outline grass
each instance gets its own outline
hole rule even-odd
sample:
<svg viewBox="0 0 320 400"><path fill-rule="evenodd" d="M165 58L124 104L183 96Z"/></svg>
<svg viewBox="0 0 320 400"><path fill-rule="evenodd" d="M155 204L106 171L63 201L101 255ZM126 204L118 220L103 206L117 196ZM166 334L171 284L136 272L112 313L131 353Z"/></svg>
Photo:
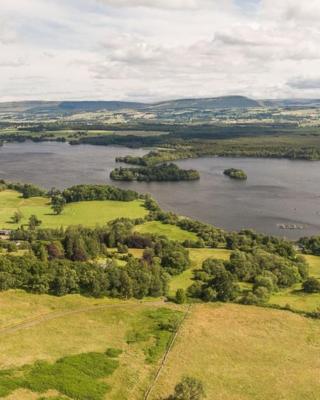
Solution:
<svg viewBox="0 0 320 400"><path fill-rule="evenodd" d="M287 312L259 308L251 306L202 304L193 306L191 313L184 323L178 337L152 393L150 400L165 398L173 392L174 387L185 374L198 378L204 383L207 399L224 400L260 400L264 399L283 400L314 400L320 398L319 361L320 335L320 321L312 320Z"/></svg>
<svg viewBox="0 0 320 400"><path fill-rule="evenodd" d="M132 218L137 218L144 217L147 213L143 206L143 202L139 200L135 200L130 202L110 201L93 201L73 203L67 204L61 215L54 215L49 204L49 199L41 197L37 197L28 199L23 199L19 193L14 191L7 190L0 192L0 228L15 229L20 225L28 223L28 218L33 214L37 216L42 222L41 227L46 228L56 228L62 226L77 225L94 226L98 224L102 224L113 219L121 217ZM13 224L10 220L13 214L19 209L23 215L23 220L18 224Z"/></svg>
<svg viewBox="0 0 320 400"><path fill-rule="evenodd" d="M86 377L75 371L70 376L68 372L71 361L78 360L81 365L88 365L95 360L95 370L106 367L104 354L110 358L118 356L119 367L103 379L91 377L92 385L88 387L92 393L101 393L109 388L107 398L111 400L137 400L141 398L156 370L158 362L172 334L170 328L172 320L180 317L177 306L159 301L124 301L105 299L92 299L74 295L58 298L53 296L28 294L21 291L0 292L1 324L3 328L23 321L40 319L40 323L27 325L22 329L6 333L0 331L1 348L0 357L0 375L7 369L24 379L15 384L16 391L12 395L15 400L38 399L40 396L32 397L32 390L45 395L46 391L53 390L56 395L67 394L70 398L81 399L80 395L66 390L79 390L73 387L74 375L82 379L83 385L87 385ZM133 332L141 332L146 335L140 340L128 341L128 336ZM8 375L0 381L0 388L4 386L3 381L8 385L12 384L12 379ZM51 312L58 313L56 319L46 320L43 316ZM88 395L85 399L94 400L100 398Z"/></svg>
<svg viewBox="0 0 320 400"><path fill-rule="evenodd" d="M183 230L177 226L168 224L164 224L158 221L151 221L135 227L135 231L142 233L146 233L162 235L167 237L171 240L179 241L182 242L186 240L198 240L198 237L194 233Z"/></svg>
<svg viewBox="0 0 320 400"><path fill-rule="evenodd" d="M304 256L307 261L309 265L309 274L312 276L320 279L320 256L306 255L304 255Z"/></svg>
<svg viewBox="0 0 320 400"><path fill-rule="evenodd" d="M169 293L171 296L174 295L179 288L186 289L193 283L192 276L193 278L193 269L200 269L203 262L205 260L208 258L215 258L223 260L228 260L231 252L229 250L221 249L209 249L189 249L191 264L191 268L188 269L181 274L172 278L170 282L170 288Z"/></svg>
<svg viewBox="0 0 320 400"><path fill-rule="evenodd" d="M5 370L0 372L0 396L5 397L19 388L25 388L37 393L44 393L50 390L55 390L62 394L66 395L70 398L80 400L103 400L106 393L110 388L106 383L100 380L112 374L118 368L119 364L117 360L109 358L108 354L93 352L91 353L84 353L76 355L64 357L51 364L44 361L38 362L31 366L25 366L19 369Z"/></svg>

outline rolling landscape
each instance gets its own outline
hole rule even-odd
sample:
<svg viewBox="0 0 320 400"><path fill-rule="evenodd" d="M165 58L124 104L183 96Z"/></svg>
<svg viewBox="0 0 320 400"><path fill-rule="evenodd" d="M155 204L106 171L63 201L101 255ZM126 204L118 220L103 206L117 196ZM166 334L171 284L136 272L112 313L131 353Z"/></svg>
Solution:
<svg viewBox="0 0 320 400"><path fill-rule="evenodd" d="M211 0L11 0L0 5L0 399L8 400L320 400L320 154L319 1L312 0L302 5L298 0L230 0L222 2Z"/></svg>

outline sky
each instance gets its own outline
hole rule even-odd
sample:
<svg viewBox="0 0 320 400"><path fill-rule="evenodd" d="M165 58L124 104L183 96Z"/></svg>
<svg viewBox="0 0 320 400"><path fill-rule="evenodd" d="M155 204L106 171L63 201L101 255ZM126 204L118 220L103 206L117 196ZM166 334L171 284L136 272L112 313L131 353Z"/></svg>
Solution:
<svg viewBox="0 0 320 400"><path fill-rule="evenodd" d="M0 101L41 100L125 100L150 102L176 98L211 97L226 95L243 95L257 99L268 98L320 98L320 0L193 0L0 0Z"/></svg>

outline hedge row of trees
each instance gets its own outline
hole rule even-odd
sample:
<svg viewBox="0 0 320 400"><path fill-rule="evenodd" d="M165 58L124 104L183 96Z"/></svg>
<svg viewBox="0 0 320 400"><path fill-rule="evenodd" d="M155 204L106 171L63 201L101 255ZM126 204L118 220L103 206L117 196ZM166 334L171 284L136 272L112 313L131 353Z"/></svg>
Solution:
<svg viewBox="0 0 320 400"><path fill-rule="evenodd" d="M63 198L66 203L85 201L104 200L126 201L131 201L139 198L143 198L145 196L131 190L122 189L108 185L84 185L86 184L76 185L62 191L62 192L54 188L49 191L46 191L33 184L8 183L4 180L0 180L0 190L10 189L11 190L15 190L21 193L24 198L38 197L45 196L52 198L59 196Z"/></svg>
<svg viewBox="0 0 320 400"><path fill-rule="evenodd" d="M304 237L300 239L298 243L302 250L305 254L311 254L315 255L320 256L320 236L315 236L311 237Z"/></svg>
<svg viewBox="0 0 320 400"><path fill-rule="evenodd" d="M131 201L143 197L136 192L131 190L126 190L107 185L77 185L63 191L62 194L67 203L84 201L101 200L127 201L125 202Z"/></svg>
<svg viewBox="0 0 320 400"><path fill-rule="evenodd" d="M0 190L3 190L8 189L17 191L21 193L24 199L25 198L36 197L41 196L39 197L44 196L46 195L46 191L40 188L35 185L31 184L11 183L7 183L6 181L2 180L0 180Z"/></svg>
<svg viewBox="0 0 320 400"><path fill-rule="evenodd" d="M28 292L43 294L47 293L58 296L77 293L96 297L107 296L111 297L128 298L134 297L140 299L146 296L158 297L166 294L168 286L168 275L160 265L156 263L149 265L145 261L131 258L125 266L121 267L109 262L103 267L97 264L85 262L72 262L66 259L49 261L42 261L31 256L22 257L6 255L0 258L0 290L17 289L22 289Z"/></svg>

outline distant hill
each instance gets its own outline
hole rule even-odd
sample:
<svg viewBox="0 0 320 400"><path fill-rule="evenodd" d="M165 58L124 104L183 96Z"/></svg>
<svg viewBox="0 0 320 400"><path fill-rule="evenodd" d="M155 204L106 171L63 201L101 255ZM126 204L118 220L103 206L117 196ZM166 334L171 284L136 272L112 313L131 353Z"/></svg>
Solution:
<svg viewBox="0 0 320 400"><path fill-rule="evenodd" d="M60 103L58 107L59 109L64 110L76 112L87 111L92 111L105 110L114 111L122 109L137 109L146 108L147 104L135 102L110 101L66 101Z"/></svg>
<svg viewBox="0 0 320 400"><path fill-rule="evenodd" d="M320 107L320 99L281 99L279 100L262 100L260 101L263 106L268 107Z"/></svg>
<svg viewBox="0 0 320 400"><path fill-rule="evenodd" d="M52 117L77 114L77 113L103 111L138 110L144 110L154 112L167 112L181 110L208 110L231 109L241 109L265 107L320 107L320 99L304 99L256 100L243 96L220 96L222 97L204 98L195 98L171 100L154 103L146 103L122 101L40 101L0 102L0 114L22 115L23 117L34 116L40 117L44 115Z"/></svg>
<svg viewBox="0 0 320 400"><path fill-rule="evenodd" d="M146 107L146 104L134 102L108 101L65 101L61 102L49 101L25 101L21 102L14 102L0 103L0 113L25 113L40 114L44 113L57 114L72 114L80 112L93 112L101 110L114 111L125 109L140 109Z"/></svg>
<svg viewBox="0 0 320 400"><path fill-rule="evenodd" d="M169 101L162 102L152 105L151 108L160 110L169 109L182 109L186 108L201 109L212 109L235 108L250 108L261 107L261 103L255 100L242 96L222 96L222 97L191 99L181 99Z"/></svg>

